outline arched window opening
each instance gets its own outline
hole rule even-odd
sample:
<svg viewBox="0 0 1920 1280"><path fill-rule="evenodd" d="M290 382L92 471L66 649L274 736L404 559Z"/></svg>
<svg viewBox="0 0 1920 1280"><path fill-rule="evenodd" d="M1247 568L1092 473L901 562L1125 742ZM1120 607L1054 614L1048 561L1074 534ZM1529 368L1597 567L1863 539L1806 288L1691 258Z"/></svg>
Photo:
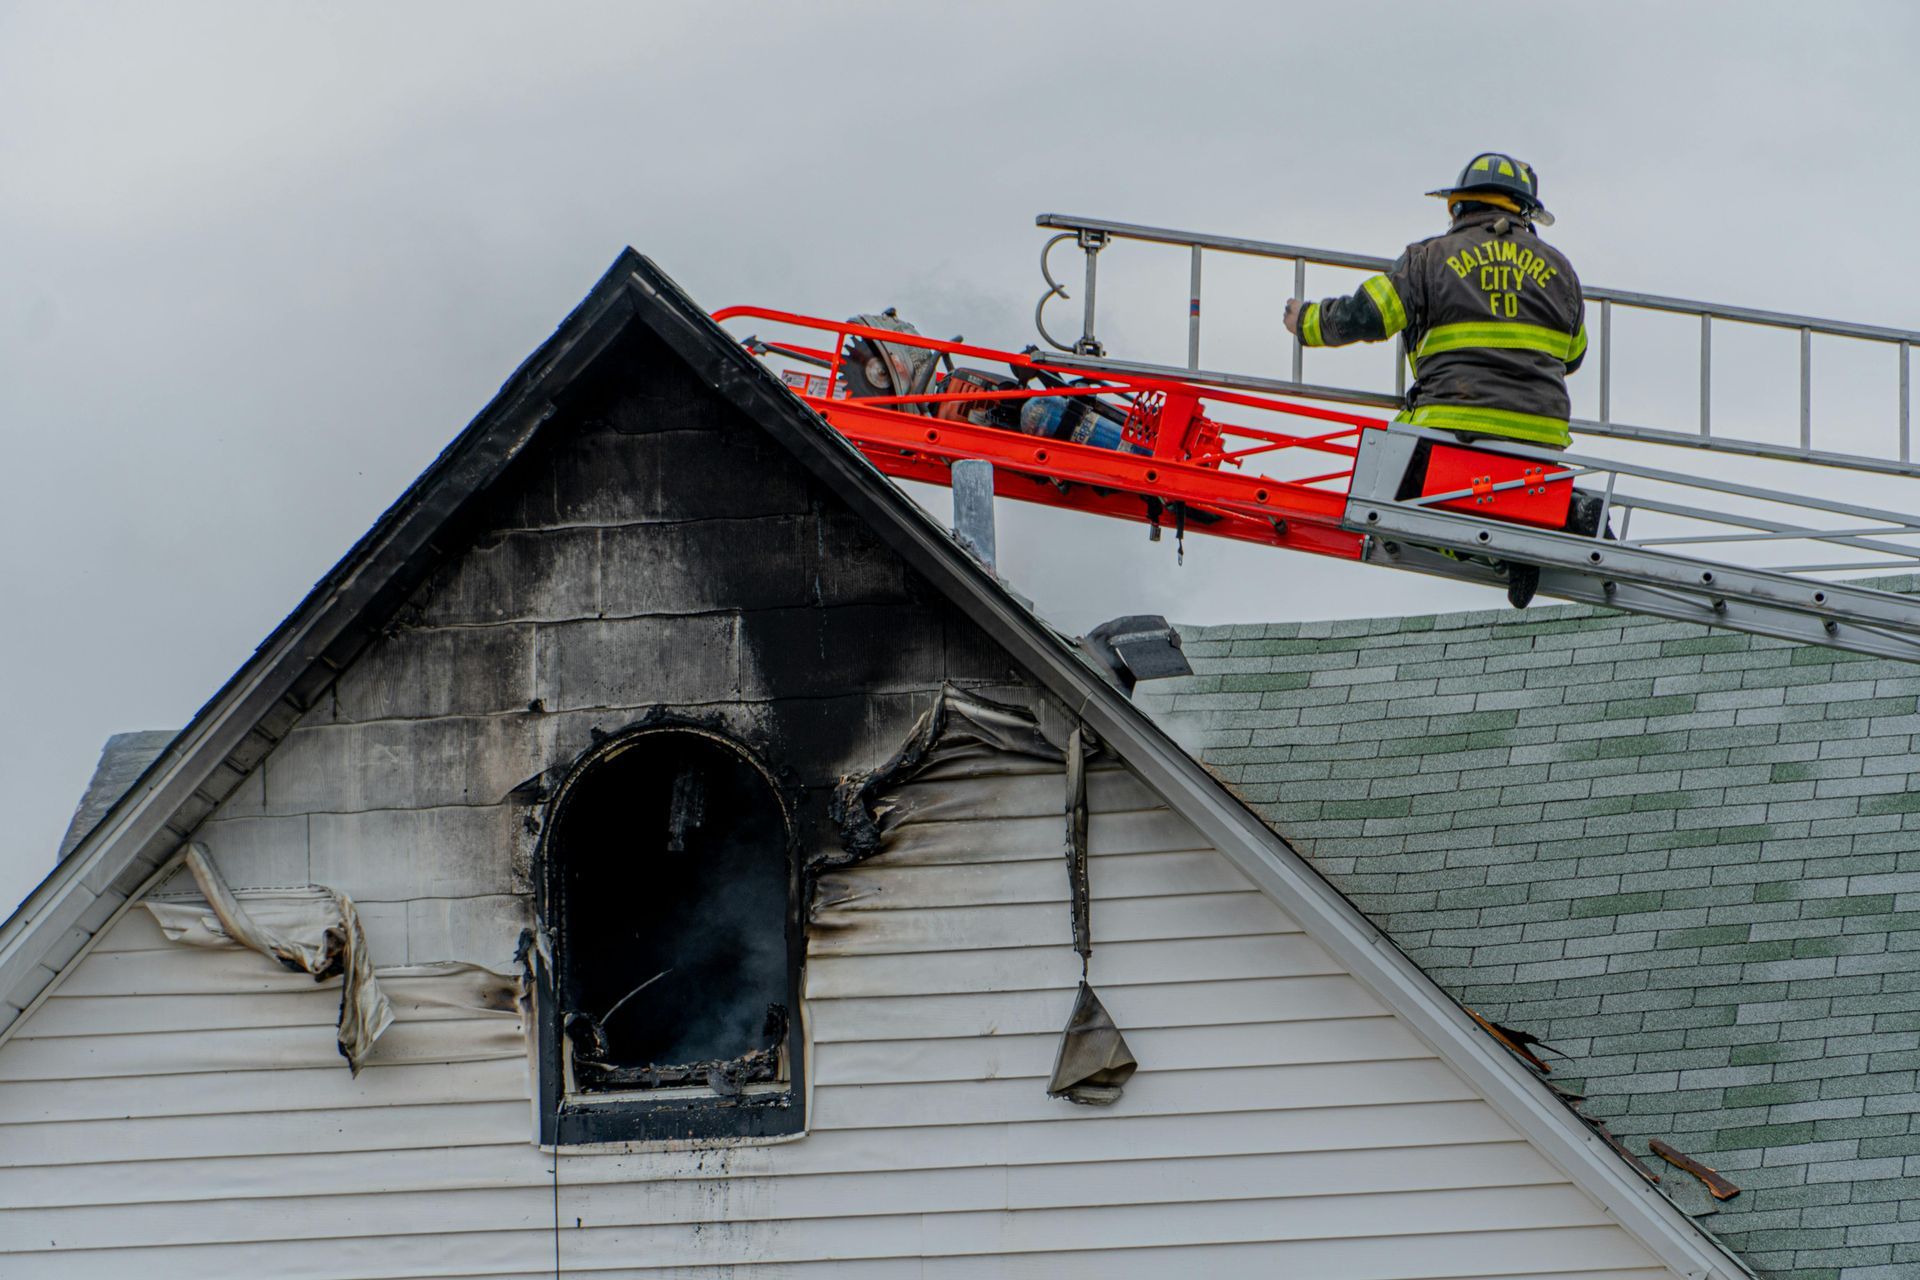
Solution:
<svg viewBox="0 0 1920 1280"><path fill-rule="evenodd" d="M716 735L687 728L643 731L605 745L561 788L548 837L549 918L556 926L558 1057L567 1096L640 1092L737 1107L784 1100L792 1079L793 901L788 825L781 802L766 774L749 756Z"/></svg>

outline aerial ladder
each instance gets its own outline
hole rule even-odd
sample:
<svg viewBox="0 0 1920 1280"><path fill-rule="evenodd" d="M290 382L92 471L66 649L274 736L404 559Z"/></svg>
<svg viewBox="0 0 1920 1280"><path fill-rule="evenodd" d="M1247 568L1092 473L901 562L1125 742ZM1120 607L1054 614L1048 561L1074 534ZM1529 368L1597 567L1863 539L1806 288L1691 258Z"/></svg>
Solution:
<svg viewBox="0 0 1920 1280"><path fill-rule="evenodd" d="M779 328L743 339L800 397L889 477L947 486L961 460L990 462L994 495L1145 523L1152 535L1200 533L1500 587L1514 566L1537 566L1540 595L1882 657L1920 661L1920 599L1847 576L1920 572L1920 516L1813 493L1819 483L1778 489L1702 474L1730 456L1794 463L1832 477L1920 479L1909 445L1910 352L1919 332L1605 289L1585 290L1598 315L1599 417L1572 421L1575 437L1695 451L1694 461L1662 467L1580 451L1557 452L1513 443L1475 444L1390 419L1404 392L1406 361L1399 362L1395 391L1307 381L1297 340L1288 378L1205 369L1200 362L1202 255L1291 260L1294 296L1304 298L1308 266L1384 271L1384 258L1049 213L1036 327L1051 350L1008 351L922 335L890 313L838 321L746 305L713 313L717 322L753 320ZM1190 258L1187 365L1156 364L1111 356L1095 330L1099 254L1120 241L1185 249ZM1698 319L1700 412L1692 431L1618 422L1612 413L1615 313L1639 310ZM1712 416L1712 353L1715 322L1798 335L1800 415L1797 442L1717 429ZM1811 401L1814 337L1885 348L1897 362L1898 398L1890 449L1832 449L1814 438ZM1050 254L1069 243L1085 254L1080 334L1061 342L1047 328L1046 304L1070 296L1051 271Z"/></svg>

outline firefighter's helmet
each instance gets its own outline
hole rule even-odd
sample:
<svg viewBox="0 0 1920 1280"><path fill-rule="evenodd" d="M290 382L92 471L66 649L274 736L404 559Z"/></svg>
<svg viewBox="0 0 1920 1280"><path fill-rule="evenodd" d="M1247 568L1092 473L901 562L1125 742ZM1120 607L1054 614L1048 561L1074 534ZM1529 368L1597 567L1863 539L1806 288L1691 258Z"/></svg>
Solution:
<svg viewBox="0 0 1920 1280"><path fill-rule="evenodd" d="M1503 153L1481 153L1468 162L1455 185L1427 193L1439 197L1468 197L1477 192L1493 192L1508 196L1519 204L1524 215L1542 225L1552 225L1555 220L1540 201L1538 175L1530 165Z"/></svg>

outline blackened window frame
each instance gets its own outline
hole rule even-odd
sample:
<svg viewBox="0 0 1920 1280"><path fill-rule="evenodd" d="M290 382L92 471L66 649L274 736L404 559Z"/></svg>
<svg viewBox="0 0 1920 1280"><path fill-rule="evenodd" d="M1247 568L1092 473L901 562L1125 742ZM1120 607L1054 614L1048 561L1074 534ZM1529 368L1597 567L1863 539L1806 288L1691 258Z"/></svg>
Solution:
<svg viewBox="0 0 1920 1280"><path fill-rule="evenodd" d="M546 1147L716 1138L777 1139L805 1132L805 1057L799 994L805 935L800 917L801 881L795 839L794 809L765 762L736 739L697 722L664 716L602 738L575 761L548 801L536 859L536 912L546 952L535 964L540 1145ZM569 1095L563 1047L566 1004L559 986L568 944L566 921L559 919L561 856L556 840L570 795L606 761L643 737L669 734L695 735L742 758L758 775L779 808L786 835L787 907L783 923L787 958L786 1078L784 1091L758 1091L744 1098L727 1099L714 1094L621 1092L603 1096Z"/></svg>

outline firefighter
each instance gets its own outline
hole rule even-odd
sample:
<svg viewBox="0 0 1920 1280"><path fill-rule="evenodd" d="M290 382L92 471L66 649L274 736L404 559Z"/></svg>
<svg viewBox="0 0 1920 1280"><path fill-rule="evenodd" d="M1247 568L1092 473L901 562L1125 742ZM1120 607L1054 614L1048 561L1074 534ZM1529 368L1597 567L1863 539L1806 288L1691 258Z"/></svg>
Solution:
<svg viewBox="0 0 1920 1280"><path fill-rule="evenodd" d="M1411 244L1386 273L1368 278L1353 295L1309 303L1289 300L1284 323L1307 347L1336 346L1401 336L1414 378L1398 421L1448 431L1465 440L1507 440L1556 450L1568 447L1570 406L1564 378L1580 366L1587 346L1581 285L1568 259L1536 236L1535 227L1554 223L1539 198L1538 174L1529 165L1502 153L1483 153L1470 159L1454 185L1427 194L1447 200L1452 223L1445 234ZM1538 582L1537 566L1508 565L1509 599L1524 608Z"/></svg>

